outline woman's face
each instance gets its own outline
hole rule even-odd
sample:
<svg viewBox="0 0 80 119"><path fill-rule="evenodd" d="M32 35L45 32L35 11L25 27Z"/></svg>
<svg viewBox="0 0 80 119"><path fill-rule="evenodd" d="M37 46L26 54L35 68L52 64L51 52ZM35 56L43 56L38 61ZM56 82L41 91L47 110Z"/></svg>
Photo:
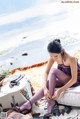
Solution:
<svg viewBox="0 0 80 119"><path fill-rule="evenodd" d="M50 57L52 57L54 61L58 61L57 60L61 59L61 53L49 53Z"/></svg>

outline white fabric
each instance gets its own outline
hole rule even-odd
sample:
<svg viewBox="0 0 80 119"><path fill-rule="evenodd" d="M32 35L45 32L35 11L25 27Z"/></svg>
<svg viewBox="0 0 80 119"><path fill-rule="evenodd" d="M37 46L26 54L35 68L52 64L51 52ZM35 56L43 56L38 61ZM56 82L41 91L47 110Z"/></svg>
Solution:
<svg viewBox="0 0 80 119"><path fill-rule="evenodd" d="M61 104L73 106L80 107L80 86L76 86L78 87L73 87L68 89L60 95L60 96L57 101L58 101L59 104ZM57 90L57 89L56 88L56 90Z"/></svg>
<svg viewBox="0 0 80 119"><path fill-rule="evenodd" d="M5 81L5 85L0 88L0 104L2 105L3 109L7 108L11 108L12 107L11 104L15 104L14 105L18 103L19 104L23 103L24 102L28 100L20 93L20 90L28 88L27 89L27 90L30 98L32 95L30 85L30 84L26 78L25 76L20 80L20 84L18 86L16 85L11 88L9 87L10 83L10 81L16 79L20 74L17 75L15 74L10 76L6 78L5 77L4 83Z"/></svg>
<svg viewBox="0 0 80 119"><path fill-rule="evenodd" d="M0 92L0 97L1 97L10 93L12 93L20 90L24 88L26 83L25 77L20 80L20 85L18 87L17 85L12 87L12 88L9 87L10 83L10 81L14 80L16 76L17 78L19 75L20 74L17 75L12 75L4 79L4 84L5 82L4 86L1 87Z"/></svg>
<svg viewBox="0 0 80 119"><path fill-rule="evenodd" d="M42 117L44 114L44 108L40 108L40 107L34 104L33 103L32 110L33 115L34 114L37 113L35 114L40 113L40 117L42 113Z"/></svg>
<svg viewBox="0 0 80 119"><path fill-rule="evenodd" d="M0 97L0 104L1 104L3 109L10 108L12 108L12 104L14 108L14 105L23 103L24 102L28 100L18 91L12 93L11 93L10 93L4 96Z"/></svg>

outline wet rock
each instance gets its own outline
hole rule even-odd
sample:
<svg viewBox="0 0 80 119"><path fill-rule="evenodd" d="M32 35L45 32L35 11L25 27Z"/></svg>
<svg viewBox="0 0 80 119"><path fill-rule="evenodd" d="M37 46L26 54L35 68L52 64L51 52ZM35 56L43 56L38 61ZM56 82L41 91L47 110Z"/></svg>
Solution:
<svg viewBox="0 0 80 119"><path fill-rule="evenodd" d="M10 62L10 65L13 65L13 62Z"/></svg>
<svg viewBox="0 0 80 119"><path fill-rule="evenodd" d="M29 53L26 52L22 53L22 56L27 56L28 54Z"/></svg>

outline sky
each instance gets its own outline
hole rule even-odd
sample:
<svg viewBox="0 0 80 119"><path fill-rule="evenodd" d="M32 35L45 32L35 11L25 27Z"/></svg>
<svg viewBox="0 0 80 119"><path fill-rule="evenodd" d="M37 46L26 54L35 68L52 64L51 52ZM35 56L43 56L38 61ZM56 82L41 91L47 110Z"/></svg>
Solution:
<svg viewBox="0 0 80 119"><path fill-rule="evenodd" d="M1 46L0 47L0 51L14 46L14 47L18 45L23 42L31 41L37 39L37 40L41 38L48 37L54 35L54 36L58 34L68 34L72 36L74 36L78 38L80 37L79 33L80 29L80 3L61 3L61 1L59 0L0 0L0 42ZM27 37L27 39L23 40L23 37Z"/></svg>
<svg viewBox="0 0 80 119"><path fill-rule="evenodd" d="M52 0L0 0L0 14L7 14L12 13L18 11L19 11L30 8L34 6L41 5L39 4L44 4L49 3L54 1ZM57 0L53 0L55 1Z"/></svg>
<svg viewBox="0 0 80 119"><path fill-rule="evenodd" d="M33 6L34 6L36 1L34 0L0 0L0 14L7 14L14 13L14 12L23 10L27 8L29 8Z"/></svg>

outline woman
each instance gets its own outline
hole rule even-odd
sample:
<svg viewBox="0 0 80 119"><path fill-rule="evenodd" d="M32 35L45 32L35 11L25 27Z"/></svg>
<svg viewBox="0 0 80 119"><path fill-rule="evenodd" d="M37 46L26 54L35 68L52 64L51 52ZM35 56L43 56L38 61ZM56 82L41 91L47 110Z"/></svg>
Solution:
<svg viewBox="0 0 80 119"><path fill-rule="evenodd" d="M30 99L30 100L19 107L20 106L16 106L17 110L22 111L20 112L27 110L28 112L31 111L32 104L36 102L38 100L44 96L45 96L48 102L48 111L46 115L51 114L52 112L52 110L56 104L56 100L57 100L61 93L70 87L75 85L79 82L80 82L80 78L79 74L80 70L80 67L78 63L76 58L71 56L65 51L61 45L60 41L59 39L55 39L49 43L47 47L48 52L50 56L49 60L48 61L47 66L46 68L44 77L45 79L44 87ZM56 63L57 61L58 67L56 68L52 68L52 67L55 61ZM54 93L55 87L59 87L57 91L55 92Z"/></svg>

